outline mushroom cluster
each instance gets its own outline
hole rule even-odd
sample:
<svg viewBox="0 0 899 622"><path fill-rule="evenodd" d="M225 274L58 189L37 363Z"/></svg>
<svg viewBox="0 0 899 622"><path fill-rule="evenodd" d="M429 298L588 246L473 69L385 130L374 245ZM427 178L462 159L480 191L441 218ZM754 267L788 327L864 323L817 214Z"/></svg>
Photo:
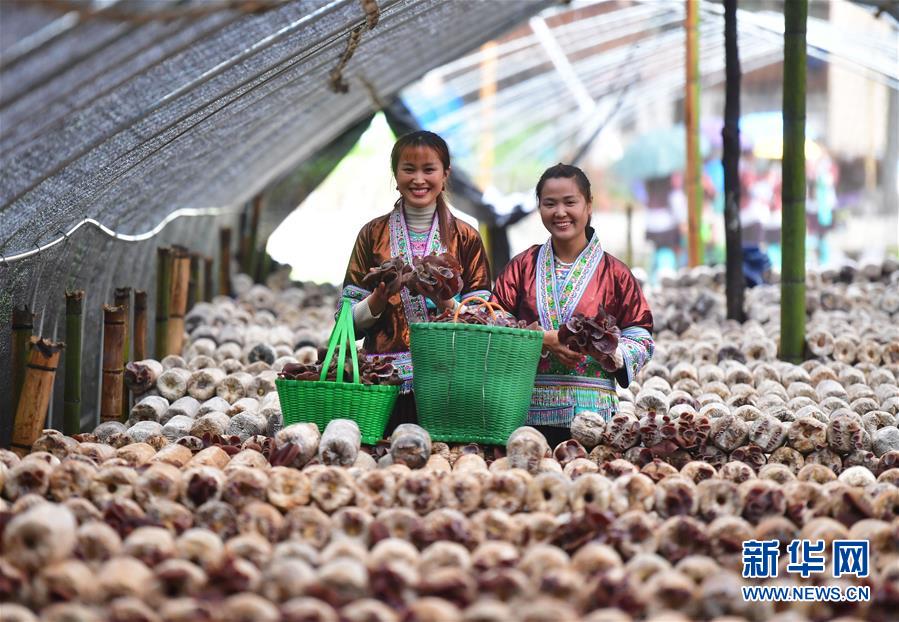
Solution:
<svg viewBox="0 0 899 622"><path fill-rule="evenodd" d="M393 358L388 356L365 357L358 362L359 381L366 385L401 385L402 381L397 370L393 364ZM319 358L314 364L286 363L277 378L308 381L319 381L324 363L325 352L320 348ZM332 359L324 380L333 381L337 379L338 372L336 359ZM341 371L342 377L348 379L353 377L353 366L352 361L347 359Z"/></svg>
<svg viewBox="0 0 899 622"><path fill-rule="evenodd" d="M518 320L511 314L497 307L491 309L487 307L473 303L464 306L456 312L448 309L430 320L437 323L457 323L486 326L494 326L535 330L539 330L539 325L535 322L529 323L524 320Z"/></svg>
<svg viewBox="0 0 899 622"><path fill-rule="evenodd" d="M414 295L421 295L436 300L450 299L461 291L463 285L462 267L451 253L433 254L422 257L415 257L411 266L400 257L394 257L375 268L371 268L362 281L362 285L370 290L374 290L383 283L389 293L395 293L405 287Z"/></svg>
<svg viewBox="0 0 899 622"><path fill-rule="evenodd" d="M558 336L560 343L581 354L588 355L597 360L605 369L614 370L615 366L612 359L620 338L620 329L616 323L616 318L608 313L601 306L596 317L588 318L579 313L574 314L569 320L560 326Z"/></svg>

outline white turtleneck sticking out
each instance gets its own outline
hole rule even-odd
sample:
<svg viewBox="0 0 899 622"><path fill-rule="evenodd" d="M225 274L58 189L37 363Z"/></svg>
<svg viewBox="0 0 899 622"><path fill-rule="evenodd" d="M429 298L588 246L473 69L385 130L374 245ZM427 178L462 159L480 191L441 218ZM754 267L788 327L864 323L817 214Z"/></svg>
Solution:
<svg viewBox="0 0 899 622"><path fill-rule="evenodd" d="M429 231L433 222L434 214L436 210L436 203L423 208L409 208L404 206L404 215L408 227L414 231L419 232Z"/></svg>

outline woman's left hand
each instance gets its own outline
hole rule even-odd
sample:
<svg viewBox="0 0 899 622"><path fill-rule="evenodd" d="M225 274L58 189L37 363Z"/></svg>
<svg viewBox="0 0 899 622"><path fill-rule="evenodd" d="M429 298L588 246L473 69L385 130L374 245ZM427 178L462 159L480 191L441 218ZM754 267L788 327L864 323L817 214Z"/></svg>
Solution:
<svg viewBox="0 0 899 622"><path fill-rule="evenodd" d="M582 355L570 349L559 341L557 330L544 331L543 342L543 349L555 355L560 362L567 367L574 368L579 364L583 357Z"/></svg>

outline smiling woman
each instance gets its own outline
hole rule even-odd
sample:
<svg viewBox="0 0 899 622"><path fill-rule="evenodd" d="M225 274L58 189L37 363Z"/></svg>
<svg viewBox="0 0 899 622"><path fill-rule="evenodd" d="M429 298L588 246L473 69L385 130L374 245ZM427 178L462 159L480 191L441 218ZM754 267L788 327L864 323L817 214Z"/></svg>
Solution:
<svg viewBox="0 0 899 622"><path fill-rule="evenodd" d="M515 257L498 277L494 286L493 300L520 320L539 322L544 332L544 355L540 362L527 423L539 427L551 442L559 442L570 436L569 426L577 412L593 410L609 420L618 410L616 382L626 387L653 354L652 314L637 281L624 263L602 250L597 233L590 225L592 194L589 180L579 168L561 163L545 170L536 187L541 221L552 236L546 243L534 246ZM559 329L570 322L576 313L591 318L608 313L621 331L618 345L612 355L600 361L573 351L559 340Z"/></svg>
<svg viewBox="0 0 899 622"><path fill-rule="evenodd" d="M408 134L398 139L391 153L391 165L400 195L392 211L369 222L360 230L351 255L344 282L343 296L352 300L355 331L365 334L364 349L367 355L390 355L404 382L403 391L387 429L386 435L398 424L415 420L414 402L411 395L412 367L409 349L409 323L428 321L432 310L440 311L456 308L462 296L489 297L490 277L486 254L477 230L452 216L444 195L451 170L449 149L441 137L431 132L420 131ZM365 278L384 264L397 258L410 267L416 258L432 254L451 254L462 268L462 290L453 298L432 300L409 291L399 278L391 280Z"/></svg>

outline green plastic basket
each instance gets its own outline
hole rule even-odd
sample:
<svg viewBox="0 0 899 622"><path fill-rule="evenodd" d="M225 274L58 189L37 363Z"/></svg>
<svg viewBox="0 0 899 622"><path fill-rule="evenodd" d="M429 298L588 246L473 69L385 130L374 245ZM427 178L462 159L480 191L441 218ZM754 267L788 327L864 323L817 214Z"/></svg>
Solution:
<svg viewBox="0 0 899 622"><path fill-rule="evenodd" d="M330 337L328 349L319 381L305 381L277 379L276 384L285 425L303 422L314 422L322 433L330 421L337 418L344 418L356 421L360 429L363 443L373 445L381 439L400 390L400 386L388 385L365 385L360 382L351 307L348 300L344 298L335 327ZM352 382L345 382L341 372L335 381L324 380L336 349L338 354L338 370L343 370L347 348L352 359L353 375Z"/></svg>
<svg viewBox="0 0 899 622"><path fill-rule="evenodd" d="M542 348L543 331L453 323L413 323L410 327L411 352L414 372L413 385L419 422L435 440L503 445L516 428L524 424L530 404L536 372ZM473 301L491 305L479 298L469 298L463 304Z"/></svg>

